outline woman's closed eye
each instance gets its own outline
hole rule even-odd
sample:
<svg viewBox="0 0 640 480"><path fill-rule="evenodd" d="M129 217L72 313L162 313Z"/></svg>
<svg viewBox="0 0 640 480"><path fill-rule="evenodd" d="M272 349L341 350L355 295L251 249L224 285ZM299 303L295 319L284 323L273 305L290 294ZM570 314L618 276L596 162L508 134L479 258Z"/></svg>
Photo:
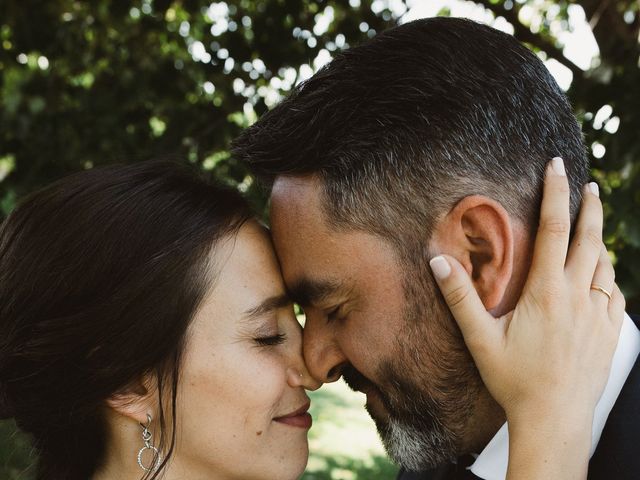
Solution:
<svg viewBox="0 0 640 480"><path fill-rule="evenodd" d="M258 346L275 346L284 343L287 337L286 333L279 333L275 335L263 336L254 337L254 340Z"/></svg>

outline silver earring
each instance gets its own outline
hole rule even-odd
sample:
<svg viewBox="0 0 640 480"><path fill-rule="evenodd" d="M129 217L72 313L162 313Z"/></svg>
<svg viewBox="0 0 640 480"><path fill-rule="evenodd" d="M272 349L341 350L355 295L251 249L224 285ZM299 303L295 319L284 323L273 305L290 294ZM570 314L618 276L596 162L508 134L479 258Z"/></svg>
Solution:
<svg viewBox="0 0 640 480"><path fill-rule="evenodd" d="M153 435L150 429L152 419L151 415L147 414L147 425L140 424L143 430L142 433L142 437L144 445L139 451L137 457L137 461L140 468L147 472L151 472L157 470L162 460L159 451L151 442ZM143 465L142 457L145 451L150 450L153 455L151 464L148 466Z"/></svg>

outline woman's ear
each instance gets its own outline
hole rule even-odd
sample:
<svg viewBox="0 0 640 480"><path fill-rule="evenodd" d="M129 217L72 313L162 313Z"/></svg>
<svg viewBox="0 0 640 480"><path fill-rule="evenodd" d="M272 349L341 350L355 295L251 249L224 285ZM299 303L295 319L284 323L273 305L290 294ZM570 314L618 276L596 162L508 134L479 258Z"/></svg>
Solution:
<svg viewBox="0 0 640 480"><path fill-rule="evenodd" d="M158 400L155 394L157 390L157 383L152 375L146 375L145 377L133 382L118 392L110 396L106 401L106 406L119 415L130 418L142 424L147 424L147 414L155 419L155 414L158 410Z"/></svg>
<svg viewBox="0 0 640 480"><path fill-rule="evenodd" d="M512 220L506 210L497 202L485 196L474 195L463 198L440 220L432 238L431 247L434 252L451 255L459 261L471 276L474 285L487 310L497 309L503 301L513 273L514 263L514 236Z"/></svg>

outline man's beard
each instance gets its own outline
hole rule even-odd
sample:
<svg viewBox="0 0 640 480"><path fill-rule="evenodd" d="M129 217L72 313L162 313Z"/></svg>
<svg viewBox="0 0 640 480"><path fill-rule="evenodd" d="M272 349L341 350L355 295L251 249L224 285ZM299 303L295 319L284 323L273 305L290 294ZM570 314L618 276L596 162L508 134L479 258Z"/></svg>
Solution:
<svg viewBox="0 0 640 480"><path fill-rule="evenodd" d="M368 410L376 425L387 453L393 461L410 471L427 470L455 459L460 453L462 436L473 413L473 408L481 383L479 375L455 325L455 321L441 299L436 299L435 291L429 295L423 290L421 296L406 290L407 304L404 314L404 327L396 337L395 350L381 360L377 367L375 384L350 365L344 368L343 375L348 385L357 390L362 390L378 397L386 410L384 415L367 406ZM427 305L427 298L434 299Z"/></svg>

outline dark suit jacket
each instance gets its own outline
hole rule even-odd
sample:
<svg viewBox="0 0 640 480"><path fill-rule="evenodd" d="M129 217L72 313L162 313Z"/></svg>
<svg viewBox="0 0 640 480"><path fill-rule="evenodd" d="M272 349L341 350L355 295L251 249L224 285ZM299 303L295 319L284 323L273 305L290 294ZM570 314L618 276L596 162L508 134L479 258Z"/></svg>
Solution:
<svg viewBox="0 0 640 480"><path fill-rule="evenodd" d="M640 357L638 357L608 418L595 452L589 464L588 480L640 480ZM455 469L455 465L444 465L433 470L422 472L409 472L401 470L398 476L398 480L449 480ZM630 316L640 329L640 316Z"/></svg>

